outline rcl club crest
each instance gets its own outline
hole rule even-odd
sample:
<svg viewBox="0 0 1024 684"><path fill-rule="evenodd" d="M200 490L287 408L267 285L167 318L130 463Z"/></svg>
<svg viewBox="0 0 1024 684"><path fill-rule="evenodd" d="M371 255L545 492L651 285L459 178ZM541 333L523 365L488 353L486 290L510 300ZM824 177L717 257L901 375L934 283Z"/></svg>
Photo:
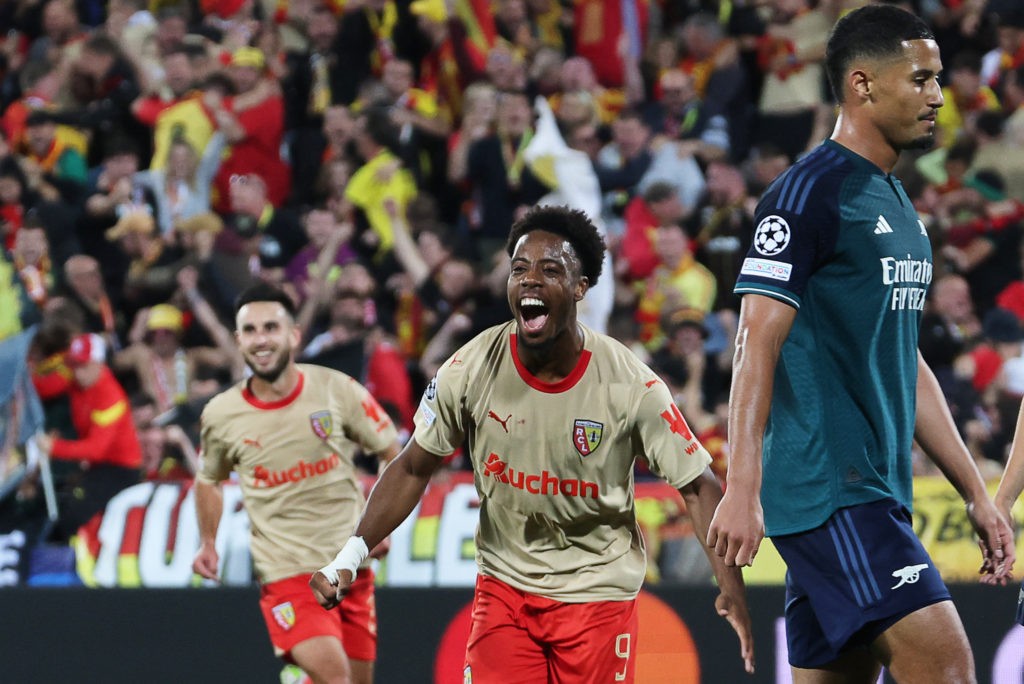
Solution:
<svg viewBox="0 0 1024 684"><path fill-rule="evenodd" d="M573 443L575 448L580 455L585 457L597 449L601 441L603 430L603 424L595 421L580 419L575 419L573 429Z"/></svg>
<svg viewBox="0 0 1024 684"><path fill-rule="evenodd" d="M321 410L310 414L310 424L314 434L321 439L326 439L332 434L333 428L333 421L329 410Z"/></svg>
<svg viewBox="0 0 1024 684"><path fill-rule="evenodd" d="M272 607L272 613L279 626L285 630L291 629L294 625L296 621L296 617L294 608L291 602L286 602Z"/></svg>

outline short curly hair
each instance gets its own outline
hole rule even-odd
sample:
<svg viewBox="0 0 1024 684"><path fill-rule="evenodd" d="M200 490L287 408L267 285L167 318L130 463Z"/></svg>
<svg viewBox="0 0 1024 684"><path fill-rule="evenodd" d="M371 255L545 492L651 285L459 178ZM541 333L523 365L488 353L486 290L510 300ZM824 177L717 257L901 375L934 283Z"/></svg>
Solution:
<svg viewBox="0 0 1024 684"><path fill-rule="evenodd" d="M511 257L520 238L527 233L537 230L542 230L564 237L572 246L581 264L582 275L586 277L591 287L596 284L601 274L606 247L603 239L596 227L584 212L565 206L536 206L520 219L513 224L506 244L506 252Z"/></svg>

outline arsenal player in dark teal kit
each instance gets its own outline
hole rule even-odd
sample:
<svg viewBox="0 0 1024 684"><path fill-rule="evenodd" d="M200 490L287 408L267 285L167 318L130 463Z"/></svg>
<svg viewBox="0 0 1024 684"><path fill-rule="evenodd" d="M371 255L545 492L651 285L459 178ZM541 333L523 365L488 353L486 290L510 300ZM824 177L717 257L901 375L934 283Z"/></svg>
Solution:
<svg viewBox="0 0 1024 684"><path fill-rule="evenodd" d="M826 67L841 111L833 135L768 187L757 208L754 240L734 290L743 297L737 336L729 421L731 450L727 490L710 527L709 540L727 564L750 565L765 531L787 564L786 629L794 683L875 682L883 665L897 682L975 682L973 655L949 593L911 525L912 482L911 461L914 440L940 467L967 502L968 515L982 542L985 572L1005 583L1014 556L1012 530L990 501L977 468L955 428L939 386L917 351L919 321L933 272L928 234L900 183L891 173L901 150L931 145L937 109L942 106L939 49L928 27L915 16L890 5L870 5L845 15L833 29L826 51Z"/></svg>

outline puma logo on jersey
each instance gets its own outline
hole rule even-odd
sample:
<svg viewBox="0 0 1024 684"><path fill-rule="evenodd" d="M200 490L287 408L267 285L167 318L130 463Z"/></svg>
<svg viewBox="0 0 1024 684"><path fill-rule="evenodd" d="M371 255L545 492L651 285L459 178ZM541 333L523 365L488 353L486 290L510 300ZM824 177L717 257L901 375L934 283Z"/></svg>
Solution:
<svg viewBox="0 0 1024 684"><path fill-rule="evenodd" d="M893 229L883 215L879 215L874 232L875 235L882 234L893 233Z"/></svg>
<svg viewBox="0 0 1024 684"><path fill-rule="evenodd" d="M242 441L244 445L254 447L258 449L263 448L258 437L255 439L245 438L244 437Z"/></svg>
<svg viewBox="0 0 1024 684"><path fill-rule="evenodd" d="M929 567L927 564L919 564L906 566L893 572L892 575L900 580L892 589L896 589L905 584L914 584L919 580L921 571Z"/></svg>
<svg viewBox="0 0 1024 684"><path fill-rule="evenodd" d="M497 415L493 410L488 410L488 417L493 419L500 424L501 424L504 430L508 434L509 432L508 426L507 424L511 417L511 413L504 419Z"/></svg>

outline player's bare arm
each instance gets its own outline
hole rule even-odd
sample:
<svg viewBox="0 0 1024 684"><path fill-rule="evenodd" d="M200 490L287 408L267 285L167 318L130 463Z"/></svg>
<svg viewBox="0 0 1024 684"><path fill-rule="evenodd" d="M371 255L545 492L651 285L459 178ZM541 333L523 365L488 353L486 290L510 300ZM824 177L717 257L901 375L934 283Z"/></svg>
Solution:
<svg viewBox="0 0 1024 684"><path fill-rule="evenodd" d="M401 446L396 442L387 449L376 454L376 456L380 463L379 473L398 457ZM390 536L386 536L380 543L370 549L369 558L378 559L385 557L390 549Z"/></svg>
<svg viewBox="0 0 1024 684"><path fill-rule="evenodd" d="M1024 403L1022 403L1017 419L1013 438L1007 463L994 498L994 503L997 509L1013 528L1014 524L1011 512L1013 506L1024 488ZM1007 563L1008 569L1012 570L1012 563Z"/></svg>
<svg viewBox="0 0 1024 684"><path fill-rule="evenodd" d="M754 673L754 644L742 573L739 567L727 565L711 546L702 544L712 566L720 591L715 603L718 614L727 620L739 637L740 643L740 654L748 673ZM720 483L708 467L702 474L679 490L684 499L687 511L692 519L698 539L707 539L710 520L722 498Z"/></svg>
<svg viewBox="0 0 1024 684"><path fill-rule="evenodd" d="M386 467L374 486L353 536L331 564L314 573L309 584L319 604L328 610L337 606L353 580L356 569L374 547L389 535L412 511L421 498L431 478L442 463L442 458L422 448L414 439L410 439L392 463Z"/></svg>
<svg viewBox="0 0 1024 684"><path fill-rule="evenodd" d="M215 580L219 579L218 572L219 558L215 545L216 538L223 507L223 495L219 485L211 484L197 478L194 483L194 492L200 537L200 547L194 558L192 567L194 572L205 578Z"/></svg>
<svg viewBox="0 0 1024 684"><path fill-rule="evenodd" d="M763 295L750 294L743 297L737 332L729 413L729 440L731 447L727 479L727 490L713 517L708 532L707 543L728 566L746 566L752 563L765 533L760 497L762 470L762 442L770 406L775 368L783 344L792 326L796 311L793 307Z"/></svg>
<svg viewBox="0 0 1024 684"><path fill-rule="evenodd" d="M966 502L969 519L978 535L983 557L981 572L986 583L1005 584L1010 578L1015 555L1013 531L1007 519L1001 515L989 497L983 480L972 457L957 430L938 382L922 356L918 352L917 410L915 421L915 438L930 459L936 464Z"/></svg>

